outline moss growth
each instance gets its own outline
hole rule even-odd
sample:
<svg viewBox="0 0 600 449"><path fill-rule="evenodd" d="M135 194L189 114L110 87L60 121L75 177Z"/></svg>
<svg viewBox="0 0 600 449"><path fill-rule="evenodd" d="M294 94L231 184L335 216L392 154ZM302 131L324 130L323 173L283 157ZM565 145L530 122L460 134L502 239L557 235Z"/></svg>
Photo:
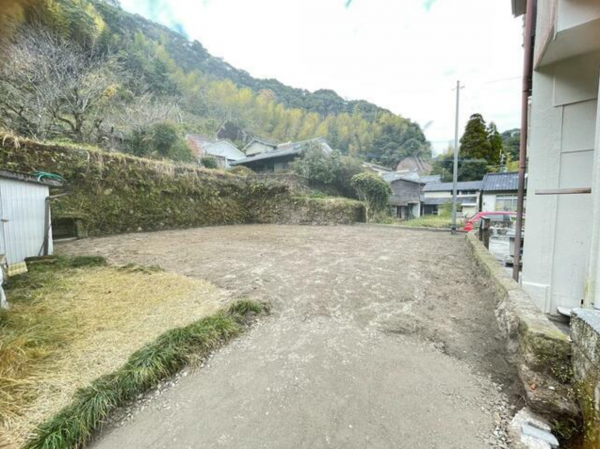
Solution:
<svg viewBox="0 0 600 449"><path fill-rule="evenodd" d="M600 447L600 413L596 407L595 393L596 375L592 379L580 380L575 383L575 390L577 398L582 410L583 420L583 427L582 432L584 440L584 447L588 448L596 448Z"/></svg>
<svg viewBox="0 0 600 449"><path fill-rule="evenodd" d="M68 182L66 188L69 194L52 201L54 219L69 218L81 220L89 235L104 235L129 232L228 224L286 222L282 210L293 211L293 207L303 207L307 204L294 199L289 187L277 181L261 181L248 176L231 174L220 171L203 169L196 166L145 159L127 155L36 142L0 134L0 165L3 169L29 173L37 171L45 171L62 175ZM339 208L332 208L330 203L311 203L309 213L323 206L319 213L322 221L327 221L326 215L332 213L335 221ZM354 216L356 212L354 204L345 203L347 215ZM343 217L343 222L351 222L353 218Z"/></svg>

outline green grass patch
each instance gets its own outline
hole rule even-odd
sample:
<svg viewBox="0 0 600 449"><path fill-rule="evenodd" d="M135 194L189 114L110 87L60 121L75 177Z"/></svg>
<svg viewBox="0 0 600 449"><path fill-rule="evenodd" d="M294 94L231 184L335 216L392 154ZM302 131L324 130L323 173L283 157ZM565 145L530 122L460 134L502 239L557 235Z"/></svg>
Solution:
<svg viewBox="0 0 600 449"><path fill-rule="evenodd" d="M412 227L439 228L451 228L451 217L442 215L443 216L433 215L426 215L415 219L405 221L401 223L403 226Z"/></svg>
<svg viewBox="0 0 600 449"><path fill-rule="evenodd" d="M116 372L99 378L88 387L78 391L72 403L61 411L53 418L39 425L35 437L26 442L25 449L61 449L82 447L112 411L138 395L157 385L161 380L173 375L189 363L205 356L242 332L250 317L265 310L263 305L250 301L241 301L231 305L225 310L187 326L168 331L151 343L132 354L124 366Z"/></svg>

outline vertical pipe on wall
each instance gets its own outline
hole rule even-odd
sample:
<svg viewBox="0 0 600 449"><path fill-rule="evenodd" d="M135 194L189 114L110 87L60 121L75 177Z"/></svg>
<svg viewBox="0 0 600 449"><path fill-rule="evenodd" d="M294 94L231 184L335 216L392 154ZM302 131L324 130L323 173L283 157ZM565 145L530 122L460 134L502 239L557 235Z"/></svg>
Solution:
<svg viewBox="0 0 600 449"><path fill-rule="evenodd" d="M524 44L524 57L522 87L521 115L521 134L519 160L519 173L516 226L515 239L515 250L513 272L513 278L519 283L519 278L521 262L522 235L524 210L525 188L527 160L529 99L531 94L532 84L533 58L535 23L535 4L536 0L527 0L525 21Z"/></svg>

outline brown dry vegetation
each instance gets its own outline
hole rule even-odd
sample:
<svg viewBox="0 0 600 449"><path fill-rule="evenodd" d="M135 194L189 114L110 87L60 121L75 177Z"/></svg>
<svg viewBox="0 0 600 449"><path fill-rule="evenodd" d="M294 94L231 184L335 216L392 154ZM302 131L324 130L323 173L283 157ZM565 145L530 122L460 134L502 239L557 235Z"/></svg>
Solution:
<svg viewBox="0 0 600 449"><path fill-rule="evenodd" d="M70 262L60 261L52 267L37 267L12 283L7 292L12 304L11 310L2 314L0 322L0 432L9 444L21 444L37 424L54 415L71 401L76 390L86 386L95 379L120 368L133 352L171 328L186 325L215 312L227 299L218 288L209 283L157 270L134 267L115 268L102 265L79 267Z"/></svg>

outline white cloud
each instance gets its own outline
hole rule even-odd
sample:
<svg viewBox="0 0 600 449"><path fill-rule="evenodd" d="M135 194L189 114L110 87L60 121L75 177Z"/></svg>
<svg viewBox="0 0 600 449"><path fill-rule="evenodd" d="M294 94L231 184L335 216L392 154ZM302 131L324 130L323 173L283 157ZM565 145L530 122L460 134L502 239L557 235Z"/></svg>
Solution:
<svg viewBox="0 0 600 449"><path fill-rule="evenodd" d="M438 150L443 149L454 136L454 86L458 78L467 86L462 92L461 129L471 113L481 112L488 121L495 121L501 130L518 126L520 109L521 21L512 17L509 0L325 0L212 0L208 1L170 0L166 9L166 1L122 0L124 9L142 14L171 26L179 21L191 38L199 40L213 55L222 57L231 64L261 78L276 78L288 85L310 89L331 88L347 98L368 100L424 124L433 122L425 133Z"/></svg>

